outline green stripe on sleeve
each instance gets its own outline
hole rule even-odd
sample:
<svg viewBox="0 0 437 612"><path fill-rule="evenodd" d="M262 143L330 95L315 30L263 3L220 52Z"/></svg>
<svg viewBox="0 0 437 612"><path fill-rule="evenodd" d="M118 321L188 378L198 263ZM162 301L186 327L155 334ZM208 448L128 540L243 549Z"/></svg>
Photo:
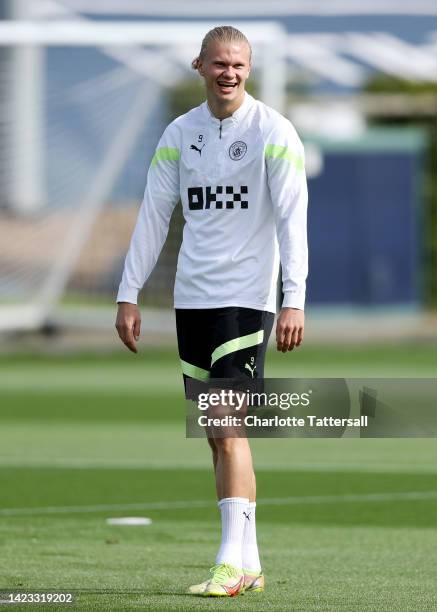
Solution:
<svg viewBox="0 0 437 612"><path fill-rule="evenodd" d="M253 346L255 346L262 343L264 338L264 330L260 330L260 331L228 341L216 348L212 354L211 362L211 366L219 359L233 352Z"/></svg>
<svg viewBox="0 0 437 612"><path fill-rule="evenodd" d="M295 166L299 170L304 170L304 161L303 157L298 155L292 151L289 147L271 144L265 145L265 157L268 158L281 159L286 161Z"/></svg>
<svg viewBox="0 0 437 612"><path fill-rule="evenodd" d="M156 150L151 162L151 167L154 167L158 162L163 161L178 161L180 158L180 150L176 148L166 147L161 147Z"/></svg>
<svg viewBox="0 0 437 612"><path fill-rule="evenodd" d="M208 380L210 372L199 367L193 365L181 359L181 366L183 374L192 378L203 381Z"/></svg>

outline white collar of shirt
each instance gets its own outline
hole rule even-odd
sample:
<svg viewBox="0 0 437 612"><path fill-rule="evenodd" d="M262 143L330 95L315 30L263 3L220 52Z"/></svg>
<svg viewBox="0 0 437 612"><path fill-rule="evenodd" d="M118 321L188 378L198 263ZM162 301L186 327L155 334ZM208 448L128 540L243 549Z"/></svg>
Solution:
<svg viewBox="0 0 437 612"><path fill-rule="evenodd" d="M254 98L249 94L245 91L244 99L242 103L233 114L229 117L221 120L214 116L210 109L207 100L202 105L206 114L208 119L214 123L221 123L225 125L228 123L238 124L245 115L254 102Z"/></svg>

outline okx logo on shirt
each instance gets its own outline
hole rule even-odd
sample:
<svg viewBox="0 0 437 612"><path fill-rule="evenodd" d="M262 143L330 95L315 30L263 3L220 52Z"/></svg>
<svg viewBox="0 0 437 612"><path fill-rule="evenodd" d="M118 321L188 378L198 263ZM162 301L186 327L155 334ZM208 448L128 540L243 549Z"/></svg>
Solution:
<svg viewBox="0 0 437 612"><path fill-rule="evenodd" d="M188 187L188 201L190 210L198 210L214 208L219 209L233 209L239 206L242 209L248 209L248 200L242 198L247 198L248 192L248 186L242 185L239 187L219 185L215 187L208 186L204 187Z"/></svg>

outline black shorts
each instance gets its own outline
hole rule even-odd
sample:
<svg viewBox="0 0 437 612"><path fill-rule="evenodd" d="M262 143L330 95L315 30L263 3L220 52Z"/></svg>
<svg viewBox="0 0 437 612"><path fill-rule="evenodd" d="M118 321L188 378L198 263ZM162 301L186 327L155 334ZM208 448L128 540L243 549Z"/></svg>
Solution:
<svg viewBox="0 0 437 612"><path fill-rule="evenodd" d="M176 309L176 323L179 353L186 389L187 377L205 381L210 378L245 379L264 378L264 362L267 345L274 321L274 313L241 307L225 307L210 309Z"/></svg>

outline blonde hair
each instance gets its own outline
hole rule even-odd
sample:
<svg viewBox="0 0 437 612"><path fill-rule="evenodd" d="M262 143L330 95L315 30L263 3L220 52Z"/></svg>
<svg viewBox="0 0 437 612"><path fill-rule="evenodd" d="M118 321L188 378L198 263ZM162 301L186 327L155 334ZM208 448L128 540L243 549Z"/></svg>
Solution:
<svg viewBox="0 0 437 612"><path fill-rule="evenodd" d="M194 70L198 69L199 65L204 59L209 42L215 41L229 43L246 43L249 49L249 55L250 61L252 56L252 48L246 36L239 30L231 26L219 26L209 31L203 39L199 55L192 61L191 65Z"/></svg>

